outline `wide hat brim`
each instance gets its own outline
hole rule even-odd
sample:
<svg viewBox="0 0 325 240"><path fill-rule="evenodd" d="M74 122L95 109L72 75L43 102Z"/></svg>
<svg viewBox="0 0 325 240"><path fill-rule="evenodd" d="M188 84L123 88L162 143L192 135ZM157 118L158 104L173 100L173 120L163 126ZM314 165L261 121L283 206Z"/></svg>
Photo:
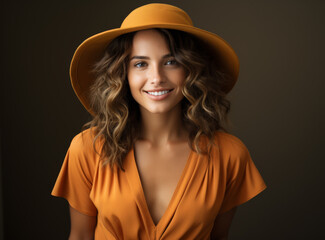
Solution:
<svg viewBox="0 0 325 240"><path fill-rule="evenodd" d="M88 112L95 114L90 105L90 88L96 78L93 72L94 64L102 58L105 50L110 42L117 37L124 34L137 31L154 28L162 28L178 30L192 34L200 39L214 50L214 54L217 59L218 64L217 69L226 74L227 80L223 86L221 86L224 92L227 93L233 88L237 80L239 72L239 63L237 55L232 48L224 39L213 33L194 27L188 15L182 10L176 7L166 4L149 4L136 9L128 15L122 24L121 28L112 29L95 35L85 40L76 50L72 59L70 67L70 76L72 85L75 92L81 102Z"/></svg>

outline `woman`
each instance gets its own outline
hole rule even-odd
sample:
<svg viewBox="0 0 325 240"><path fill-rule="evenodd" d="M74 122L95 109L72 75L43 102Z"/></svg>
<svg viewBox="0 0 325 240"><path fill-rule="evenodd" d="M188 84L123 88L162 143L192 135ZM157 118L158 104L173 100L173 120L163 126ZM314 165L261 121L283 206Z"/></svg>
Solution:
<svg viewBox="0 0 325 240"><path fill-rule="evenodd" d="M216 35L194 27L188 15L180 9L167 4L149 4L133 10L123 22L121 28L107 31L93 36L80 45L73 58L70 71L72 84L77 95L85 107L93 116L93 120L87 124L88 129L77 135L72 141L52 194L66 198L70 204L71 226L70 239L227 239L229 228L237 206L247 201L265 189L265 184L254 164L245 146L238 138L226 133L224 127L230 104L225 97L237 80L238 72L238 61L236 55L227 43Z"/></svg>

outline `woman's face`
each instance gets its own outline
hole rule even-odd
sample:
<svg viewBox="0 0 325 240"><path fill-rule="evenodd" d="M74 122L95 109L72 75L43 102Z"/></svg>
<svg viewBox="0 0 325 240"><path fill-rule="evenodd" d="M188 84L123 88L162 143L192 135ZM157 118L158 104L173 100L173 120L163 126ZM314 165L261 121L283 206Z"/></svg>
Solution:
<svg viewBox="0 0 325 240"><path fill-rule="evenodd" d="M165 39L157 30L144 30L138 32L134 35L132 49L130 56L130 60L128 64L128 80L132 96L139 105L141 109L153 113L165 113L170 111L180 104L183 97L182 88L185 78L185 70L181 65L177 63L175 59L172 55Z"/></svg>

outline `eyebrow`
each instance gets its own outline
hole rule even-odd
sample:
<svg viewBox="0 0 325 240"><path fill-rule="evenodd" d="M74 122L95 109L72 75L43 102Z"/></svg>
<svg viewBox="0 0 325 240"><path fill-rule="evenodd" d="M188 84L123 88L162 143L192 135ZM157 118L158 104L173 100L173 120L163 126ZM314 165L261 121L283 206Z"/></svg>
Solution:
<svg viewBox="0 0 325 240"><path fill-rule="evenodd" d="M134 59L151 59L147 56L134 56L130 58L130 61ZM164 58L168 58L174 56L170 53L167 54L162 57L164 60Z"/></svg>

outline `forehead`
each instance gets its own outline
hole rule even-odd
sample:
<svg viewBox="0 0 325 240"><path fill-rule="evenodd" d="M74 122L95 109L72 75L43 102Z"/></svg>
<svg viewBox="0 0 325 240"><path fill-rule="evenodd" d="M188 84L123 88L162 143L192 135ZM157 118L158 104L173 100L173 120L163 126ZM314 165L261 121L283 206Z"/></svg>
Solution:
<svg viewBox="0 0 325 240"><path fill-rule="evenodd" d="M167 42L164 36L158 31L154 29L151 29L147 30L142 30L137 32L134 36L132 46L132 50L131 55L138 54L146 54L153 53L153 52L165 54L170 52Z"/></svg>

